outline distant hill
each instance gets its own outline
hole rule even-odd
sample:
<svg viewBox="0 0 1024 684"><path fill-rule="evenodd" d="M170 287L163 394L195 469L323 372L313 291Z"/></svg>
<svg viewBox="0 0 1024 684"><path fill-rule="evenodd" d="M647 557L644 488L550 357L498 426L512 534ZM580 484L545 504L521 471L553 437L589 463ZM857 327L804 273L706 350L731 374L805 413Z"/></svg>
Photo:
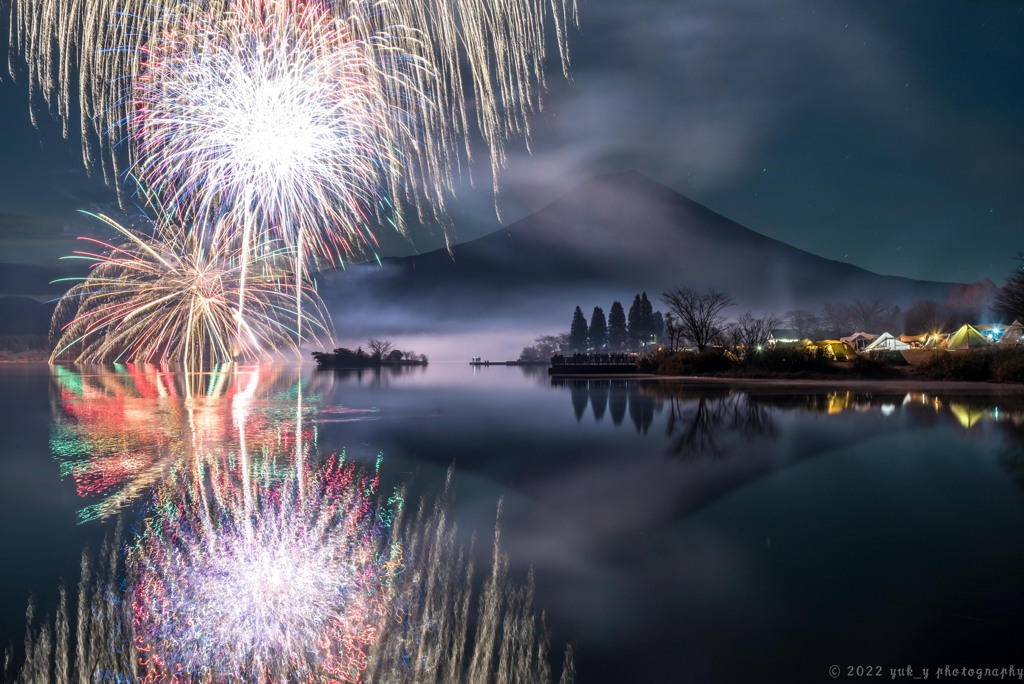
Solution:
<svg viewBox="0 0 1024 684"><path fill-rule="evenodd" d="M443 250L410 257L385 259L382 266L361 265L340 273L323 275L321 292L334 311L340 333L398 334L419 325L443 330L458 322L509 320L518 316L536 327L551 323L567 329L573 306L579 304L588 315L595 304L608 311L613 297L628 307L634 294L646 289L657 310L661 293L674 287L715 288L729 293L738 303L730 313L775 311L780 314L796 308L819 309L824 303L880 300L906 307L923 298L946 301L954 284L879 275L846 263L825 259L753 231L636 172L602 175L586 182L544 208L492 234L454 247L452 255Z"/></svg>
<svg viewBox="0 0 1024 684"><path fill-rule="evenodd" d="M55 307L55 303L41 303L29 297L9 296L0 298L0 335L48 335L50 322Z"/></svg>
<svg viewBox="0 0 1024 684"><path fill-rule="evenodd" d="M8 295L15 296L38 296L57 297L68 289L69 285L65 282L53 282L70 274L67 269L61 269L28 264L0 263L0 296ZM79 275L76 271L73 275Z"/></svg>

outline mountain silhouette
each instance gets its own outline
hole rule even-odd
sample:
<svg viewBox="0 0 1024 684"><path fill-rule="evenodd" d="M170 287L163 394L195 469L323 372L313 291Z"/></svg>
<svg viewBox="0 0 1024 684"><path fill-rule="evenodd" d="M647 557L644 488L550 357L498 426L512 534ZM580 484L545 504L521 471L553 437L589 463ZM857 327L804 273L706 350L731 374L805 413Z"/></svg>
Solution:
<svg viewBox="0 0 1024 684"><path fill-rule="evenodd" d="M439 330L452 321L530 316L530 321L543 324L550 320L566 330L573 307L579 303L588 314L591 306L601 306L607 312L613 298L629 305L635 293L647 291L656 307L662 292L676 287L713 288L730 294L736 302L730 316L747 311L784 313L795 308L819 309L823 304L878 300L905 307L920 299L947 300L954 285L876 274L853 265L822 258L751 230L636 172L622 172L595 177L538 211L491 234L446 250L383 260L382 265L360 265L322 278L321 293L334 311L339 330L374 332L373 312L386 312L398 324L383 332L400 333L403 310L408 328L416 321L429 328L429 317L435 317ZM545 301L553 308L553 319L541 311Z"/></svg>
<svg viewBox="0 0 1024 684"><path fill-rule="evenodd" d="M946 301L955 285L875 274L850 264L825 259L753 231L640 174L625 172L594 177L540 210L489 235L452 247L414 256L383 259L381 264L358 264L343 271L319 273L318 283L340 335L349 338L498 330L529 332L524 343L533 335L567 331L573 308L579 304L588 316L595 305L608 312L615 299L628 308L635 294L645 290L658 310L662 292L676 287L713 288L731 294L737 305L726 312L730 317L746 311L783 313L799 308L816 310L828 302L880 301L905 307L920 299ZM47 333L52 304L41 305L25 297L0 297L0 334ZM24 294L53 287L47 269L6 264L0 270L8 294Z"/></svg>

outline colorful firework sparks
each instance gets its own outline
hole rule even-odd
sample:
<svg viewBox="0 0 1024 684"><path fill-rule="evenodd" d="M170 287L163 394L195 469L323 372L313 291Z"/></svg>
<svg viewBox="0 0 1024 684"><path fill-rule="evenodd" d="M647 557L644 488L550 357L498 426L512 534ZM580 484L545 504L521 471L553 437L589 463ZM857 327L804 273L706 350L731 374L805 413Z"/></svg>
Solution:
<svg viewBox="0 0 1024 684"><path fill-rule="evenodd" d="M32 652L15 681L49 684L57 673L74 673L75 681L239 681L534 682L541 684L552 682L547 624L535 605L532 572L523 586L511 577L496 525L490 571L477 582L471 554L459 546L448 509L448 498L421 501L413 515L404 515L402 496L377 497L377 519L354 536L365 540L367 528L380 532L379 555L362 577L371 579L357 587L374 589L371 599L353 605L353 610L385 608L387 613L370 620L350 615L336 622L371 640L328 643L339 636L339 630L315 631L298 662L275 661L263 669L249 653L230 654L251 664L232 674L235 665L214 649L235 633L253 650L284 656L318 604L332 618L342 608L337 596L323 590L326 580L311 574L305 563L320 551L316 534L311 544L294 550L293 542L244 547L245 533L223 540L219 499L194 488L201 479L180 480L191 498L165 492L163 513L176 522L168 525L151 520L143 529L142 538L126 549L118 532L100 551L97 564L90 553L83 554L73 645L67 637L71 620L66 602L61 600L53 628L44 622L37 631L30 607L25 650ZM201 558L193 568L163 565L154 568L139 562L143 543L159 545L174 560L190 560L199 547L195 531L223 557L240 559L218 574L213 561ZM269 615L263 604L251 615L242 613L255 587L272 596L285 620ZM272 520L252 538L278 542L277 530L292 529L304 534L311 526L293 522L290 528ZM209 500L209 504L212 526L198 530L194 503ZM181 577L190 581L187 588L205 593L198 603L184 604L192 595L186 590L174 595L159 593L181 585ZM311 512L308 506L274 503L255 512ZM566 650L560 682L573 682L574 662L571 644ZM211 463L209 492L224 491L234 503L239 496L216 484L224 479ZM324 482L337 482L335 475L347 466L335 462L320 472ZM222 632L216 622L196 622L211 615L218 620L239 617ZM249 491L297 491L273 482ZM351 481L357 488L376 479L364 472ZM166 530L187 533L183 540L161 537ZM278 557L281 546L296 552L292 557ZM240 596L242 606L216 605L214 597L227 605ZM175 625L155 620L173 617L185 620ZM215 597L213 590L234 591L232 595ZM320 572L338 567L332 560ZM271 500L257 494L251 502ZM233 524L244 520L229 512ZM346 511L363 511L360 503ZM182 653L190 645L200 651Z"/></svg>
<svg viewBox="0 0 1024 684"><path fill-rule="evenodd" d="M295 463L298 477L272 478L264 471L243 469L239 480L236 467L213 458L202 459L179 481L169 482L128 556L134 639L143 681L324 681L360 681L368 656L389 613L395 573L401 568L401 552L387 534L394 512L401 509L401 497L393 497L387 514L376 506L379 472L364 473L341 456L315 469Z"/></svg>
<svg viewBox="0 0 1024 684"><path fill-rule="evenodd" d="M367 219L387 204L381 193L399 175L402 114L391 110L383 92L390 88L411 91L400 85L409 69L381 71L370 60L370 49L352 36L347 22L335 16L325 4L303 0L236 0L226 12L211 11L197 19L190 8L179 5L164 17L143 54L142 72L136 84L135 109L130 128L139 153L133 172L167 204L194 217L207 217L242 242L241 249L282 240L297 249L309 246L309 257L332 260L336 253L356 254L361 246L376 247ZM215 220L225 212L233 216L231 221Z"/></svg>
<svg viewBox="0 0 1024 684"><path fill-rule="evenodd" d="M242 259L225 241L205 240L202 231L187 231L161 217L149 234L127 228L104 216L97 217L117 232L123 241L116 245L82 237L102 248L97 252L78 252L79 257L95 261L89 276L71 288L60 301L54 315L54 337L58 339L50 361L70 357L79 362L131 361L179 364L196 369L230 361L266 359L275 349L296 348L303 340L294 324L296 316L306 320L305 329L326 333L329 325L326 312L312 286L300 287L297 296L283 276L279 261L289 255L288 251L265 252ZM301 311L296 309L294 295L306 302ZM237 307L239 299L244 301L244 315Z"/></svg>
<svg viewBox="0 0 1024 684"><path fill-rule="evenodd" d="M66 136L81 133L83 157L87 169L101 168L107 181L121 189L117 179L139 163L139 138L131 138L141 92L147 96L142 108L155 105L147 99L160 87L151 78L166 69L189 66L188 55L173 50L198 48L215 50L207 56L222 66L230 66L228 44L237 38L219 35L221 22L232 31L267 23L268 37L284 31L311 55L289 55L335 77L340 67L345 75L340 96L373 96L373 103L356 105L330 100L333 112L363 111L367 106L386 117L384 132L377 121L356 121L373 140L383 132L388 143L375 151L377 164L387 167L395 150L401 153L400 165L375 172L391 190L392 199L408 202L421 212L429 206L437 218L444 218L444 197L450 193L465 161L472 161L471 142L478 137L487 145L495 191L508 140L519 136L529 140L529 119L540 107L538 92L543 86L547 22L553 21L563 73L568 74L567 26L577 21L576 0L461 0L457 2L425 2L418 0L208 0L200 3L177 0L78 0L71 4L49 0L12 0L10 12L11 73L18 76L24 59L30 95L41 93L49 110L64 122ZM303 111L289 121L275 121L293 138L309 142L286 152L276 145L269 145L284 169L302 167L293 153L318 149L319 126L309 126L323 114ZM292 112L299 94L268 87L250 94L279 112ZM348 80L349 68L360 71L358 78ZM175 169L181 160L170 158L165 163ZM273 46L259 37L255 45ZM342 51L341 60L328 51Z"/></svg>
<svg viewBox="0 0 1024 684"><path fill-rule="evenodd" d="M105 178L122 192L120 178L135 173L140 188L182 218L144 237L114 225L129 241L93 258L102 263L70 296L78 313L62 334L54 357L75 353L79 360L176 361L191 365L268 355L287 337L297 345L306 327L307 270L375 246L374 228L388 221L404 233L403 205L445 223L444 200L478 136L488 147L495 193L506 141L515 134L529 139L529 117L540 107L536 91L544 82L546 4L519 0L464 0L426 5L418 0L215 0L198 4L176 0L78 0L70 5L50 0L14 0L10 5L11 74L17 74L17 55L27 63L30 94L41 92L70 135L73 103L77 103L86 168L102 167ZM550 0L564 72L568 63L564 27L576 14L574 0ZM293 280L292 331L281 316L281 279L287 275ZM266 264L279 259L278 244L290 250L291 270ZM233 327L225 293L228 279L236 296ZM186 296L170 297L160 284L172 285ZM178 309L167 325L160 309ZM129 286L113 285L123 273Z"/></svg>
<svg viewBox="0 0 1024 684"><path fill-rule="evenodd" d="M53 365L51 390L53 416L50 438L51 452L59 464L62 477L72 477L79 495L91 501L78 512L79 522L103 519L149 498L154 488L197 454L217 449L231 453L294 453L296 449L316 446L317 436L314 420L320 399L315 388L307 395L307 383L274 366L228 367L206 373L171 373L152 366L128 364L111 368L99 366L85 370Z"/></svg>

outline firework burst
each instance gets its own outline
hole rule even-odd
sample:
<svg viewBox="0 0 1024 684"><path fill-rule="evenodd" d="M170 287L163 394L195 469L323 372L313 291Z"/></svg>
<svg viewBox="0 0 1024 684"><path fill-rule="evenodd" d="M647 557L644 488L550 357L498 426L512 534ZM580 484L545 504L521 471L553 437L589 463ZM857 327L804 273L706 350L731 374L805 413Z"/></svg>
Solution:
<svg viewBox="0 0 1024 684"><path fill-rule="evenodd" d="M204 240L203 231L186 231L165 217L155 221L150 234L128 228L103 215L96 217L114 229L122 241L116 244L83 238L96 244L98 252L81 251L77 256L95 262L90 273L61 299L55 312L53 334L58 340L50 361L68 357L80 362L134 361L178 364L197 369L216 363L265 358L271 351L296 346L302 341L292 324L298 314L306 320L306 329L325 333L329 324L325 311L312 286L301 287L298 292L305 304L302 315L297 313L291 284L285 282L280 262L290 257L290 250L264 251L244 258L224 241ZM245 302L245 317L240 316L236 307L240 298Z"/></svg>
<svg viewBox="0 0 1024 684"><path fill-rule="evenodd" d="M122 178L131 174L179 218L178 227L160 226L151 239L115 226L129 241L92 257L101 262L91 278L71 292L79 313L63 331L54 358L75 350L81 360L179 360L192 364L267 354L287 336L296 343L303 338L306 270L376 247L375 229L389 222L404 233L403 206L445 224L445 203L478 135L488 149L495 192L508 138L529 135L529 117L539 108L538 87L544 85L545 21L549 10L554 19L564 74L568 65L564 28L576 15L573 0L466 0L425 3L418 0L210 0L200 3L165 0L11 0L11 74L18 73L17 55L25 59L31 96L41 93L69 136L77 110L86 168L102 168L106 180L123 192ZM279 315L280 267L263 268L280 246L291 250L292 330ZM235 293L233 336L228 334L229 309L223 305L228 289Z"/></svg>
<svg viewBox="0 0 1024 684"><path fill-rule="evenodd" d="M398 547L388 545L386 532L395 510L384 516L375 505L378 477L332 457L323 467L304 471L298 487L294 478L276 480L265 473L239 480L212 458L169 487L128 557L133 626L143 681L317 681L359 681L367 663L367 655L386 619L395 573L402 563Z"/></svg>
<svg viewBox="0 0 1024 684"><path fill-rule="evenodd" d="M193 18L182 6L168 12L146 49L131 124L139 158L133 170L143 183L162 196L163 202L242 238L242 251L283 240L289 246L310 245L309 257L332 259L337 252L349 255L376 244L367 221L387 204L384 193L401 168L402 112L390 109L385 92L390 89L410 91L404 76L409 70L378 71L370 47L353 36L348 24L320 3L302 0L239 0L227 10ZM232 221L216 220L226 211Z"/></svg>
<svg viewBox="0 0 1024 684"><path fill-rule="evenodd" d="M530 136L529 118L541 107L537 93L544 85L547 23L554 25L563 73L568 74L567 27L577 21L575 0L437 0L207 0L201 3L176 0L11 0L11 74L20 76L24 59L30 94L45 98L45 107L64 122L66 136L80 129L84 162L121 190L118 180L128 169L143 168L159 176L158 162L140 164L145 141L136 135L140 111L171 112L167 107L225 102L204 86L197 90L198 101L178 89L192 78L220 79L222 85L239 75L232 63L239 59L253 78L297 73L294 67L277 63L278 56L309 67L303 91L254 88L227 107L238 112L258 104L266 107L252 125L271 120L280 136L258 154L277 159L269 168L297 170L307 166L293 155L326 152L339 142L326 143L320 136L338 125L358 126L348 139L377 144L357 166L358 179L346 179L346 194L361 197L364 207L387 195L443 220L444 200L471 154L472 140L481 138L489 155L495 191L509 138ZM326 95L317 79L340 78L338 94ZM324 124L323 116L354 113L358 121ZM366 194L364 180L378 178L388 191ZM178 123L157 117L152 123L163 133ZM228 186L201 191L227 193L238 187L237 179L227 179ZM301 143L285 151L276 143L288 137ZM179 159L166 159L171 175L181 172ZM286 119L298 103L315 108ZM225 68L221 74L197 74L194 69ZM171 75L166 92L153 77ZM310 196L311 187L280 189ZM219 179L223 168L202 170ZM370 98L371 102L347 102L348 97ZM278 197L267 206L292 204ZM232 88L243 87L244 78L231 83ZM163 105L149 98L169 96ZM234 150L244 158L244 144Z"/></svg>

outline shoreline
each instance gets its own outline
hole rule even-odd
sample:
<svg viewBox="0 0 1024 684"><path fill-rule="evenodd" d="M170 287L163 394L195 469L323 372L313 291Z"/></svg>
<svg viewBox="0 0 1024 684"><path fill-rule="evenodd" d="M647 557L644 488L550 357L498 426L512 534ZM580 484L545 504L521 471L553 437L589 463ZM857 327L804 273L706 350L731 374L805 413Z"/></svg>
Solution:
<svg viewBox="0 0 1024 684"><path fill-rule="evenodd" d="M715 389L728 388L740 390L846 390L892 392L904 392L921 391L925 392L948 391L976 394L1024 395L1024 384L969 381L937 380L915 377L877 378L754 378L711 376L672 376L647 373L581 373L551 375L551 380L634 380L659 383L673 383L696 389ZM0 365L49 365L49 353L34 350L22 352L0 352Z"/></svg>
<svg viewBox="0 0 1024 684"><path fill-rule="evenodd" d="M811 389L820 390L831 389L891 392L907 391L956 391L961 393L1024 395L1024 384L969 381L937 380L911 377L899 378L749 378L706 376L673 376L639 373L609 374L590 374L582 373L552 376L567 379L585 379L589 380L608 379L653 381L660 383L675 383L696 389L706 388L720 389L724 387L745 390L773 389Z"/></svg>
<svg viewBox="0 0 1024 684"><path fill-rule="evenodd" d="M29 351L17 352L5 351L0 353L0 364L36 364L34 363L49 364L50 353L45 351L35 350L27 350Z"/></svg>

